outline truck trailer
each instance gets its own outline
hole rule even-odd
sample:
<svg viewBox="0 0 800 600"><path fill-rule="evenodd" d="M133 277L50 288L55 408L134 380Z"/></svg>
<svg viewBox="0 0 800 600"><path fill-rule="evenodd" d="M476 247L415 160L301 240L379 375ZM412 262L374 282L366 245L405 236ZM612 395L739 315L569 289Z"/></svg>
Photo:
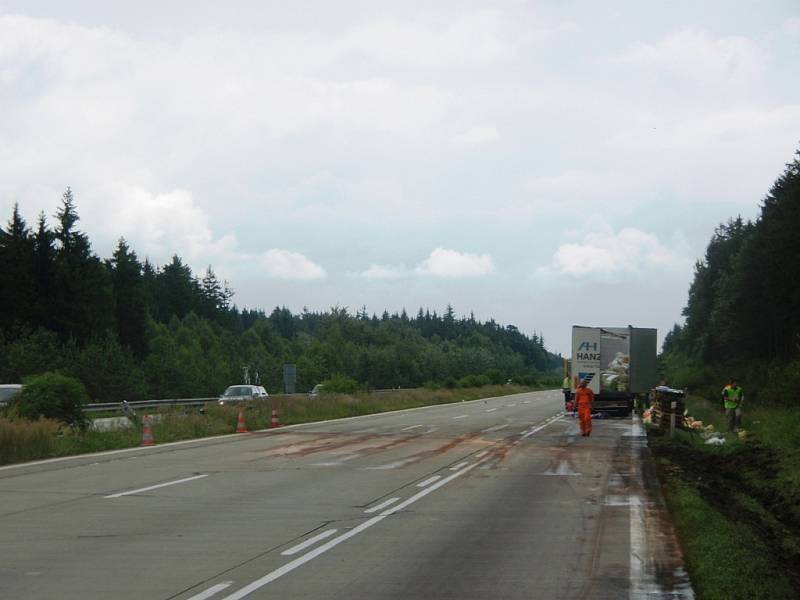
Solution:
<svg viewBox="0 0 800 600"><path fill-rule="evenodd" d="M581 380L585 380L595 394L594 410L629 414L633 408L635 398L652 390L657 385L657 330L653 328L621 327L590 327L577 325L572 327L572 358L570 364L572 391L577 388Z"/></svg>

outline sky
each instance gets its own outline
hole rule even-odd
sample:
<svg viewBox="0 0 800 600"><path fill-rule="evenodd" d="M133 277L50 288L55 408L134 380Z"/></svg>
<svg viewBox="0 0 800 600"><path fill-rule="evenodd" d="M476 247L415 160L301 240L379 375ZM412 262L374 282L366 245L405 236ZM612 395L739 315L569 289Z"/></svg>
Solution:
<svg viewBox="0 0 800 600"><path fill-rule="evenodd" d="M543 336L549 350L569 354L571 325L658 327L660 339L680 318L694 270L716 226L732 217L757 218L761 201L800 145L800 5L795 0L671 2L549 0L492 2L268 1L0 1L0 222L6 223L16 202L31 226L43 210L51 225L63 191L71 186L84 230L98 255L107 259L122 236L141 257L162 266L176 253L200 276L209 266L234 289L238 307L325 310L335 306L377 313L425 308L498 321Z"/></svg>

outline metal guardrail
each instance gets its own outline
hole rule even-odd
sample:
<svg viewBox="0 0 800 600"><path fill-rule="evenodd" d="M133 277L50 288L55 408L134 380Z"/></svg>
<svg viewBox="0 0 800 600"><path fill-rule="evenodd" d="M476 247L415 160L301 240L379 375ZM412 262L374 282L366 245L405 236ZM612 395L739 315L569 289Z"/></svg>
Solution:
<svg viewBox="0 0 800 600"><path fill-rule="evenodd" d="M212 397L208 398L168 399L133 401L126 403L130 408L134 410L146 408L153 408L173 406L200 406L210 402L217 402L220 397ZM123 403L117 402L109 403L94 403L88 404L83 407L84 412L124 411L123 407ZM267 401L271 398L292 397L307 397L308 393L297 393L293 394L278 394L262 399ZM372 393L388 393L402 391L406 391L419 388L403 388L399 389L391 389L371 390Z"/></svg>
<svg viewBox="0 0 800 600"><path fill-rule="evenodd" d="M202 405L208 402L214 402L219 400L218 396L211 398L170 399L134 401L127 403L134 410L141 408L153 408L165 406L177 406L181 405L185 406ZM115 402L110 403L94 403L85 405L82 409L86 412L119 411L123 411L123 403Z"/></svg>

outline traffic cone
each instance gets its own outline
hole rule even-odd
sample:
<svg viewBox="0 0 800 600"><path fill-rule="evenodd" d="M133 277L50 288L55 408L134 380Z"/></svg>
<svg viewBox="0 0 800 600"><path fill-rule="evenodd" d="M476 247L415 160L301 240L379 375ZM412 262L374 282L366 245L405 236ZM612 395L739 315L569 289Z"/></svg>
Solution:
<svg viewBox="0 0 800 600"><path fill-rule="evenodd" d="M237 426L236 433L246 433L249 431L246 427L244 415L244 409L241 407L238 416L238 421Z"/></svg>
<svg viewBox="0 0 800 600"><path fill-rule="evenodd" d="M143 437L142 441L141 446L150 446L155 445L152 432L151 425L151 416L146 414L143 418Z"/></svg>
<svg viewBox="0 0 800 600"><path fill-rule="evenodd" d="M271 428L276 428L281 426L276 408L273 407L272 412Z"/></svg>

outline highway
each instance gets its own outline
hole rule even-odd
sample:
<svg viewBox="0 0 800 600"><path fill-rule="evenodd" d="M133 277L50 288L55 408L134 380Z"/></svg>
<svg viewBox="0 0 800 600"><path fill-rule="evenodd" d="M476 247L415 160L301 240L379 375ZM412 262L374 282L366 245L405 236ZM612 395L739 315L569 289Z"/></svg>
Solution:
<svg viewBox="0 0 800 600"><path fill-rule="evenodd" d="M580 437L576 420L564 412L560 391L523 394L244 434L0 468L0 599L137 599L224 600L272 598L293 599L455 599L534 598L549 599L692 598L692 592L646 456L646 442L638 422L631 418L595 420L591 438Z"/></svg>

